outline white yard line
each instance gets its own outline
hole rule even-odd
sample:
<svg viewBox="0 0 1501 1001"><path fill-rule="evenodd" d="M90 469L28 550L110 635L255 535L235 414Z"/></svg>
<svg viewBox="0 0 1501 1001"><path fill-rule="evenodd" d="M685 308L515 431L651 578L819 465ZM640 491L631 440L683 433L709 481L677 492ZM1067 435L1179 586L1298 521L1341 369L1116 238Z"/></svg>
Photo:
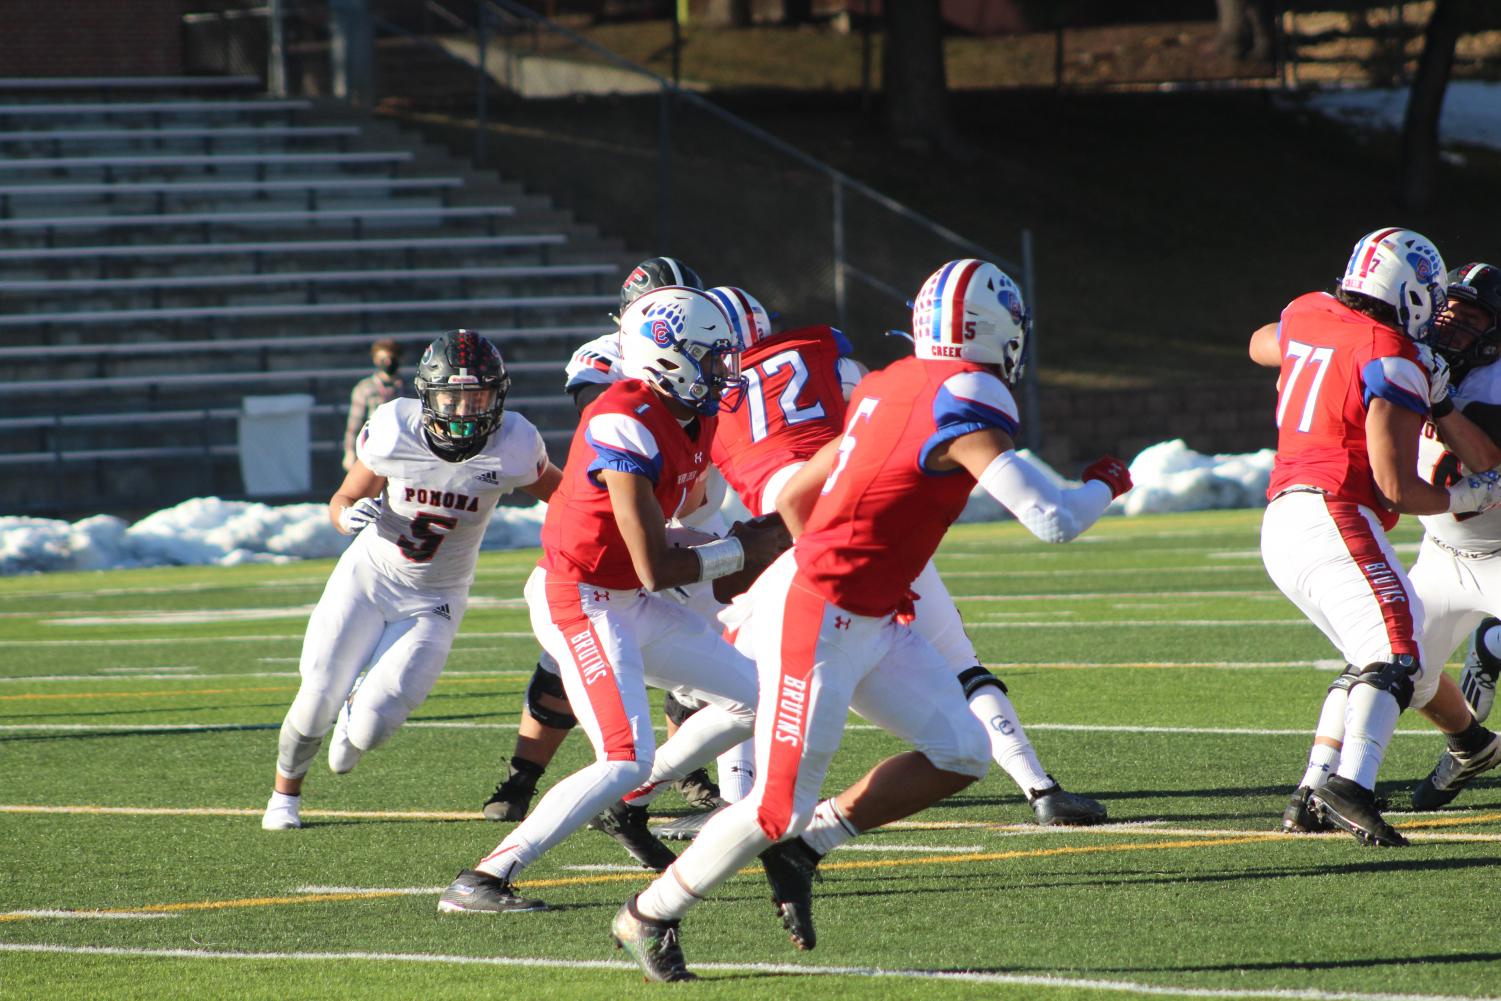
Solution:
<svg viewBox="0 0 1501 1001"><path fill-rule="evenodd" d="M33 647L60 647L90 645L103 646L182 644L186 643L209 644L240 642L302 642L304 634L299 632L288 634L268 634L241 636L206 636L189 637L171 636L128 638L89 638L0 640L0 648ZM456 645L466 640L481 639L534 639L534 633L528 632L461 632L457 638Z"/></svg>
<svg viewBox="0 0 1501 1001"><path fill-rule="evenodd" d="M1152 984L1126 980L1109 980L1030 974L981 973L960 971L800 964L692 962L692 968L702 972L759 973L778 975L835 976L874 979L923 980L1081 990L1102 990L1142 996L1197 998L1265 998L1280 1001L1501 1001L1498 997L1352 992L1281 988L1200 988ZM360 951L328 952L199 950L81 946L39 943L0 943L0 951L20 953L139 958L316 962L359 961L434 965L538 968L636 973L634 963L606 960L572 960L542 957L506 957Z"/></svg>
<svg viewBox="0 0 1501 1001"><path fill-rule="evenodd" d="M180 917L180 914L115 911L100 911L57 909L33 909L0 912L0 917L12 917L74 919L129 920L172 918Z"/></svg>

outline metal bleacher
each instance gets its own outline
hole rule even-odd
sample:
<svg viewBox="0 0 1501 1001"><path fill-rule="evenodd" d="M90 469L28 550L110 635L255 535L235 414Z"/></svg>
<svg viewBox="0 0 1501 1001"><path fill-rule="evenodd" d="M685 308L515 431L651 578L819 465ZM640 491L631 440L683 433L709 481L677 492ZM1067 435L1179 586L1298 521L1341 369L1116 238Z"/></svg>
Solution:
<svg viewBox="0 0 1501 1001"><path fill-rule="evenodd" d="M626 259L621 249L549 204L385 124L331 103L261 98L252 78L0 79L0 470L0 514L71 516L99 511L141 512L197 495L242 496L236 431L244 397L303 392L313 396L314 486L309 495L270 500L323 499L343 476L338 461L349 390L368 369L368 344L385 336L402 344L408 383L422 346L443 330L465 325L490 334L505 351L514 382L509 405L523 410L560 446L572 427L572 403L560 392L563 361L576 344L605 330Z"/></svg>

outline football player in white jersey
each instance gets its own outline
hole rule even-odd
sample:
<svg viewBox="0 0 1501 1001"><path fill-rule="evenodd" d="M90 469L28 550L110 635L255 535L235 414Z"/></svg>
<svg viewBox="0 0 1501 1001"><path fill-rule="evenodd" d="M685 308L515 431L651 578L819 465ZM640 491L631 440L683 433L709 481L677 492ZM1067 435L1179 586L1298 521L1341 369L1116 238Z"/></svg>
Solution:
<svg viewBox="0 0 1501 1001"><path fill-rule="evenodd" d="M577 721L566 698L555 661L543 651L526 694L515 748L509 762L507 774L483 806L484 817L499 821L519 821L525 817L542 774ZM613 331L582 344L572 355L565 368L565 391L572 397L580 414L604 389L623 378L619 332ZM702 289L702 281L695 269L672 257L656 257L640 262L623 283L620 292L620 315L644 292L672 285ZM719 512L726 486L722 476L711 470L701 506L675 522L686 545L706 539L680 530L684 528L717 536L728 531ZM727 799L737 799L749 790L753 777L753 757L747 747L722 754L718 764ZM692 807L705 811L723 805L720 790L702 768L674 784ZM664 703L669 735L704 704L684 691L668 692ZM707 584L674 590L674 596L709 618L721 609ZM695 827L679 823L673 834L691 834Z"/></svg>
<svg viewBox="0 0 1501 1001"><path fill-rule="evenodd" d="M385 742L426 697L442 669L466 608L477 556L487 526L502 494L518 489L546 502L562 475L548 458L539 432L524 416L503 411L509 380L498 348L474 331L458 330L436 338L421 358L415 382L418 398L397 399L378 408L358 437L355 462L329 505L329 517L342 533L357 535L337 564L308 623L299 668L301 684L280 732L274 789L261 824L267 831L300 828L300 795L306 773L330 728L335 728L328 761L334 773L350 772L363 754Z"/></svg>
<svg viewBox="0 0 1501 1001"><path fill-rule="evenodd" d="M1454 681L1442 668L1464 635L1501 608L1501 508L1480 513L1420 515L1425 535L1409 578L1423 610L1420 641L1422 669L1414 678L1411 705L1447 736L1447 746L1433 772L1413 790L1413 806L1422 811L1447 805L1473 777L1501 763L1501 738L1481 725ZM1447 303L1435 319L1430 341L1438 356L1432 386L1431 419L1424 426L1418 449L1418 471L1423 478L1442 488L1458 482L1467 471L1451 449L1466 444L1466 452L1493 466L1501 461L1501 365L1493 365L1501 351L1497 320L1501 313L1501 271L1486 264L1467 264L1448 273ZM1356 672L1348 666L1328 691L1305 773L1284 814L1283 829L1296 834L1333 829L1308 802L1310 792L1338 766L1343 743L1342 716Z"/></svg>

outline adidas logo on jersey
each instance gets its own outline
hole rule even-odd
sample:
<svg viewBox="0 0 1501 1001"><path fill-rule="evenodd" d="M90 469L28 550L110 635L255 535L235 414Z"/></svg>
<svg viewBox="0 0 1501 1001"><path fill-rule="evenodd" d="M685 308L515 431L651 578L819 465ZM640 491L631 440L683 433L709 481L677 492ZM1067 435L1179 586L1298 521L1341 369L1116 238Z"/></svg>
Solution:
<svg viewBox="0 0 1501 1001"><path fill-rule="evenodd" d="M495 485L499 485L498 475L495 471L490 470L481 473L477 478L477 482Z"/></svg>
<svg viewBox="0 0 1501 1001"><path fill-rule="evenodd" d="M434 614L446 620L451 621L451 613L449 604L445 603L436 607L432 610Z"/></svg>

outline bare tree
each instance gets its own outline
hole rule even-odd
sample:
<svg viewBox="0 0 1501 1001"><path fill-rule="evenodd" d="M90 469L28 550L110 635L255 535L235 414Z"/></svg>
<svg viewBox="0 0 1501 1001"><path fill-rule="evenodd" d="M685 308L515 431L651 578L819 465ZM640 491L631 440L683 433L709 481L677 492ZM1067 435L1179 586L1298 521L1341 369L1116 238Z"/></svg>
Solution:
<svg viewBox="0 0 1501 1001"><path fill-rule="evenodd" d="M1431 204L1437 185L1439 166L1439 119L1453 64L1456 44L1461 34L1474 25L1479 12L1476 0L1437 0L1425 34L1424 47L1411 88L1402 134L1403 176L1401 198L1407 208L1422 209Z"/></svg>
<svg viewBox="0 0 1501 1001"><path fill-rule="evenodd" d="M1274 56L1275 40L1275 21L1274 0L1216 0L1218 15L1217 45L1220 51L1237 59L1258 62L1271 62Z"/></svg>
<svg viewBox="0 0 1501 1001"><path fill-rule="evenodd" d="M885 36L883 75L887 124L894 139L902 146L920 150L938 148L951 153L960 151L952 125L944 62L942 21L938 2L914 2L888 2L884 4Z"/></svg>

